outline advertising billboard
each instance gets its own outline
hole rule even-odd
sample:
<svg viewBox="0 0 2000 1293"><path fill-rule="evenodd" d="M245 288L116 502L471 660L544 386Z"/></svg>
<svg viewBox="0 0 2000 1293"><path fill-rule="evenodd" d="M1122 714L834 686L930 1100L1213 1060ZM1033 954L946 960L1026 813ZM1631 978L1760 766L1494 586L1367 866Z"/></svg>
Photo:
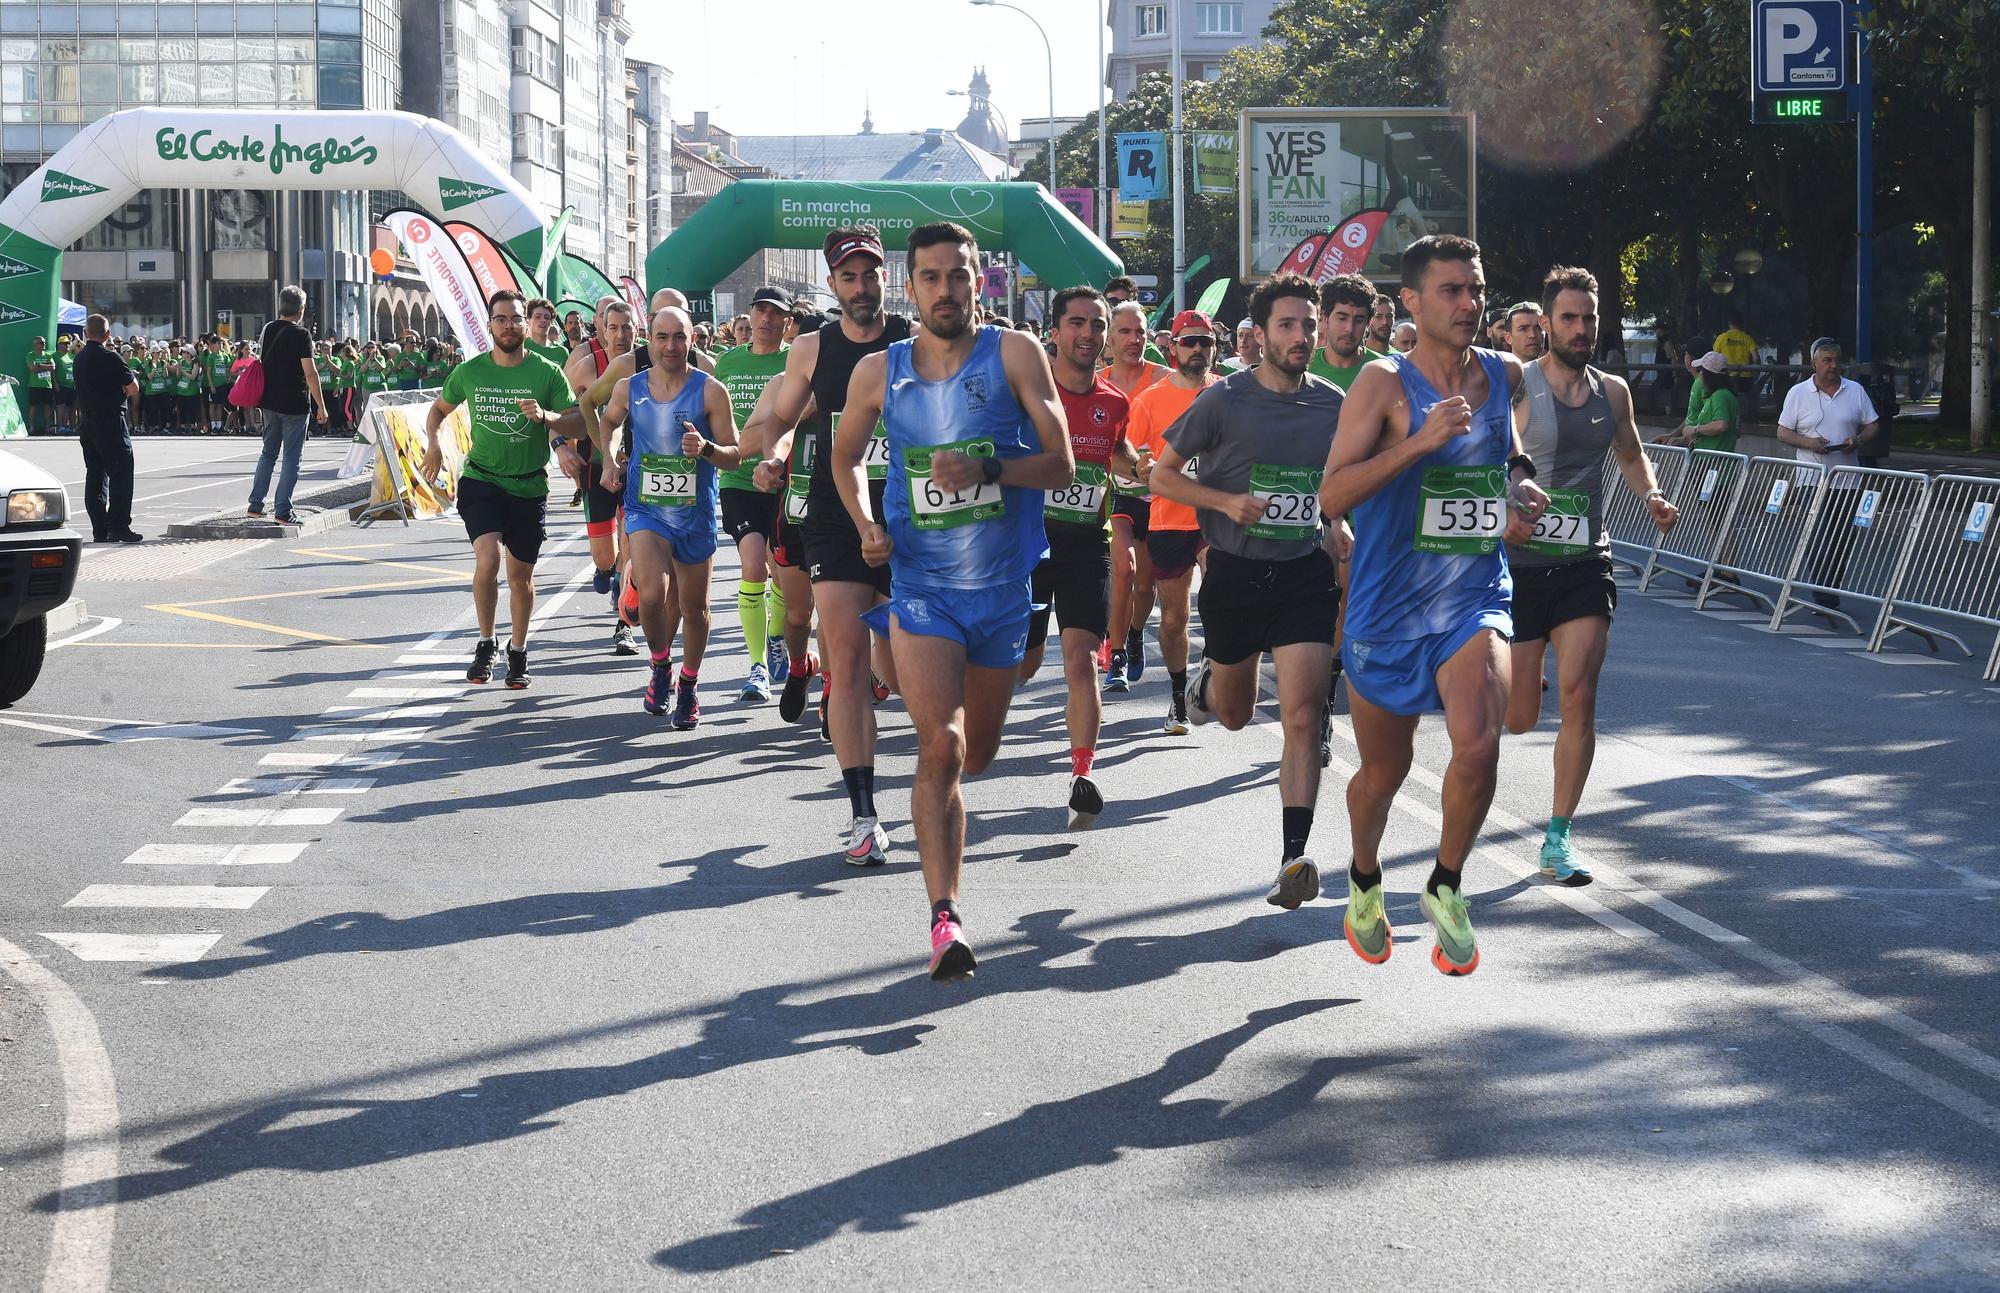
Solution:
<svg viewBox="0 0 2000 1293"><path fill-rule="evenodd" d="M1474 114L1442 108L1305 108L1247 108L1240 114L1240 277L1254 282L1307 262L1330 275L1355 269L1379 283L1399 277L1401 251L1418 238L1438 232L1476 237L1476 120Z"/></svg>

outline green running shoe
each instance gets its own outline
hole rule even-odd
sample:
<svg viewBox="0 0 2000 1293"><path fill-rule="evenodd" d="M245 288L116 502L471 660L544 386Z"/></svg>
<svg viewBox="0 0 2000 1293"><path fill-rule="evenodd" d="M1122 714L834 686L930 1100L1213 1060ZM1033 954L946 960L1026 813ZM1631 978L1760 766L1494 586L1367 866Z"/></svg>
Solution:
<svg viewBox="0 0 2000 1293"><path fill-rule="evenodd" d="M1381 964L1388 960L1393 949L1392 930L1384 911L1384 887L1380 882L1365 891L1356 883L1350 869L1348 901L1343 923L1346 940L1356 955L1369 964Z"/></svg>
<svg viewBox="0 0 2000 1293"><path fill-rule="evenodd" d="M1593 877L1588 869L1575 863L1572 858L1568 833L1559 836L1545 838L1540 855L1539 869L1542 874L1555 880L1568 887L1581 887L1592 883Z"/></svg>
<svg viewBox="0 0 2000 1293"><path fill-rule="evenodd" d="M1422 910L1434 928L1437 939L1431 954L1432 963L1440 972L1449 976L1468 975L1477 969L1480 959L1466 901L1457 889L1443 885L1434 897L1427 888L1420 895Z"/></svg>

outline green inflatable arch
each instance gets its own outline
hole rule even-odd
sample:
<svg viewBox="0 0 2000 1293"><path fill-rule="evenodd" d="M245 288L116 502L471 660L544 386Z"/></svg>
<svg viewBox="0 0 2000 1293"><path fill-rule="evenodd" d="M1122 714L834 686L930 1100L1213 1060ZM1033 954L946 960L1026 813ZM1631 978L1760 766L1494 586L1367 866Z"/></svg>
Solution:
<svg viewBox="0 0 2000 1293"><path fill-rule="evenodd" d="M308 111L136 108L110 114L91 123L27 179L0 198L0 373L25 380L26 356L36 334L54 342L62 250L145 188L324 190L399 189L442 217L474 224L526 265L539 264L547 234L540 206L524 188L445 123L402 112Z"/></svg>
<svg viewBox="0 0 2000 1293"><path fill-rule="evenodd" d="M871 182L867 183L741 180L718 193L649 253L645 267L649 293L670 286L692 296L707 292L761 248L819 248L830 231L844 224L872 223L881 230L886 248L901 248L910 230L924 224L950 219L972 230L984 250L1010 250L1048 285L1100 285L1124 271L1119 257L1040 185L1020 183Z"/></svg>

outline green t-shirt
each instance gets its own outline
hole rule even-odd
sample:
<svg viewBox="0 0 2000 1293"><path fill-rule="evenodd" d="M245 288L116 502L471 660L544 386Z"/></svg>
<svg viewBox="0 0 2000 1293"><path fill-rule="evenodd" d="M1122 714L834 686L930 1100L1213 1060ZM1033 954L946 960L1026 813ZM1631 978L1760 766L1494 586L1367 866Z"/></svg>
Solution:
<svg viewBox="0 0 2000 1293"><path fill-rule="evenodd" d="M30 368L27 383L30 389L53 389L54 381L54 373L52 369L40 369ZM30 354L29 364L46 363L52 362L52 357L47 351L37 354Z"/></svg>
<svg viewBox="0 0 2000 1293"><path fill-rule="evenodd" d="M191 357L179 361L179 372L172 380L173 393L182 397L190 397L199 394L200 380L198 365L195 360Z"/></svg>
<svg viewBox="0 0 2000 1293"><path fill-rule="evenodd" d="M1709 393L1704 378L1697 373L1692 382L1684 423L1690 425L1698 425L1703 419L1698 416L1705 404Z"/></svg>
<svg viewBox="0 0 2000 1293"><path fill-rule="evenodd" d="M440 359L426 364L423 379L427 385L440 385L449 376L453 366L446 360Z"/></svg>
<svg viewBox="0 0 2000 1293"><path fill-rule="evenodd" d="M386 389L388 382L388 375L386 367L380 358L372 360L361 360L358 370L358 383L363 392L376 392Z"/></svg>
<svg viewBox="0 0 2000 1293"><path fill-rule="evenodd" d="M771 379L785 369L788 347L782 346L775 352L764 355L755 355L749 345L734 347L717 359L714 376L723 384L729 396L735 421L739 434L749 419L759 398ZM719 474L719 488L755 490L754 473L756 463L752 461L736 468L724 470Z"/></svg>
<svg viewBox="0 0 2000 1293"><path fill-rule="evenodd" d="M566 366L570 352L560 344L541 343L530 339L525 342L526 347L535 353L541 355L557 365L559 369Z"/></svg>
<svg viewBox="0 0 2000 1293"><path fill-rule="evenodd" d="M314 356L314 366L323 393L331 393L338 369L337 361L330 356Z"/></svg>
<svg viewBox="0 0 2000 1293"><path fill-rule="evenodd" d="M1145 346L1142 357L1144 361L1162 365L1168 365L1167 359L1150 340Z"/></svg>
<svg viewBox="0 0 2000 1293"><path fill-rule="evenodd" d="M73 369L74 371L75 356L73 352L58 352L55 357L55 376L57 385L65 389L73 388L74 384Z"/></svg>
<svg viewBox="0 0 2000 1293"><path fill-rule="evenodd" d="M1345 392L1365 365L1384 356L1364 346L1358 351L1356 364L1350 368L1336 368L1328 361L1324 347L1316 349L1308 368L1308 373L1330 382Z"/></svg>
<svg viewBox="0 0 2000 1293"><path fill-rule="evenodd" d="M419 380L422 370L421 360L411 355L406 354L398 358L394 372L397 383L412 383Z"/></svg>
<svg viewBox="0 0 2000 1293"><path fill-rule="evenodd" d="M1725 431L1714 435L1697 436L1694 441L1694 449L1735 452L1739 430L1740 406L1734 393L1726 388L1708 392L1699 414L1690 418L1689 425L1700 425L1719 420L1726 422Z"/></svg>
<svg viewBox="0 0 2000 1293"><path fill-rule="evenodd" d="M163 360L155 360L148 363L147 374L143 387L145 393L151 395L159 395L167 392L170 382L167 362Z"/></svg>
<svg viewBox="0 0 2000 1293"><path fill-rule="evenodd" d="M209 384L212 388L219 389L228 384L231 356L225 351L208 351L203 353L201 361L207 375Z"/></svg>
<svg viewBox="0 0 2000 1293"><path fill-rule="evenodd" d="M442 398L451 405L468 405L472 444L463 473L523 498L546 497L549 438L546 428L529 422L519 413L518 400L534 399L548 412L572 408L575 399L559 367L538 354L524 353L521 364L503 368L490 352L474 356L456 367L443 383Z"/></svg>

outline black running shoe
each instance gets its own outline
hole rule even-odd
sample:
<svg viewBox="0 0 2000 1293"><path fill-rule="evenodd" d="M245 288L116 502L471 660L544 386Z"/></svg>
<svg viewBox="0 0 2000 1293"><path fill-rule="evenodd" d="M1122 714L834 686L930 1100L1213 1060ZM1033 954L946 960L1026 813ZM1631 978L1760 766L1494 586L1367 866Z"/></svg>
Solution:
<svg viewBox="0 0 2000 1293"><path fill-rule="evenodd" d="M1330 709L1323 708L1319 720L1319 738L1320 765L1323 770L1329 768L1332 760L1331 745L1332 714Z"/></svg>
<svg viewBox="0 0 2000 1293"><path fill-rule="evenodd" d="M820 735L823 740L830 741L830 729L828 719L828 695L830 688L828 684L823 683L819 704L819 723Z"/></svg>
<svg viewBox="0 0 2000 1293"><path fill-rule="evenodd" d="M510 645L507 649L507 672L505 676L505 684L508 688L518 690L527 688L530 683L528 664L528 653L526 648L516 648Z"/></svg>
<svg viewBox="0 0 2000 1293"><path fill-rule="evenodd" d="M492 680L498 643L492 639L480 639L476 644L472 663L467 672L466 678L469 683L484 685Z"/></svg>
<svg viewBox="0 0 2000 1293"><path fill-rule="evenodd" d="M792 661L789 673L782 687L778 709L781 720L786 723L795 723L805 711L810 683L817 672L817 660L811 652L806 652L802 659Z"/></svg>
<svg viewBox="0 0 2000 1293"><path fill-rule="evenodd" d="M1102 793L1089 776L1077 776L1072 779L1068 805L1072 815L1069 825L1070 830L1083 830L1092 828L1105 805Z"/></svg>

